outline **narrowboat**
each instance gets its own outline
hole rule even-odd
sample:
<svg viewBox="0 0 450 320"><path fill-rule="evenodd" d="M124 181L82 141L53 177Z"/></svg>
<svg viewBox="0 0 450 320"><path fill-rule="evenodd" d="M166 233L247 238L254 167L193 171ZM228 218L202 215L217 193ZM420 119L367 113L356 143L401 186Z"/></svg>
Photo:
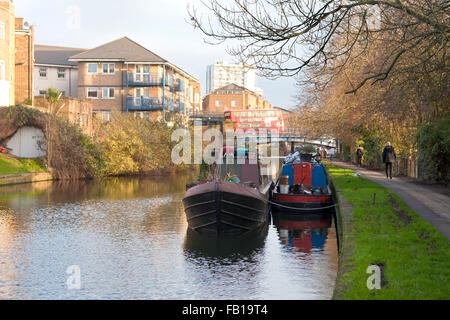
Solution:
<svg viewBox="0 0 450 320"><path fill-rule="evenodd" d="M331 191L329 187L325 168L321 161L312 154L301 154L297 152L295 154L287 157L281 171L280 176L276 183L271 197L272 211L294 214L317 213L328 212L333 203Z"/></svg>
<svg viewBox="0 0 450 320"><path fill-rule="evenodd" d="M268 224L270 213L269 197L271 182L261 174L261 169L259 161L252 161L247 158L240 164L236 163L230 164L225 163L211 165L211 173L209 179L203 179L193 184L187 185L187 191L182 201L189 229L202 233L223 233L223 234L248 232Z"/></svg>

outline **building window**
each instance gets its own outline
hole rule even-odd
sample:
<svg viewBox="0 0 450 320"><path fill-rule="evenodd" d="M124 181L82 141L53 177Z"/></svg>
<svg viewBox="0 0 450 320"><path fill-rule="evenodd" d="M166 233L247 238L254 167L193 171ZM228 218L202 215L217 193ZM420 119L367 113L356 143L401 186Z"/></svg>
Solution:
<svg viewBox="0 0 450 320"><path fill-rule="evenodd" d="M96 63L89 63L88 66L88 73L93 74L97 74L98 72L98 64Z"/></svg>
<svg viewBox="0 0 450 320"><path fill-rule="evenodd" d="M48 93L47 92L46 90L39 90L39 95L44 96Z"/></svg>
<svg viewBox="0 0 450 320"><path fill-rule="evenodd" d="M233 100L231 102L231 107L237 107L237 101Z"/></svg>
<svg viewBox="0 0 450 320"><path fill-rule="evenodd" d="M215 103L216 107L220 107L222 104L221 100L216 100Z"/></svg>
<svg viewBox="0 0 450 320"><path fill-rule="evenodd" d="M87 97L93 99L98 99L98 92L97 88L87 88Z"/></svg>
<svg viewBox="0 0 450 320"><path fill-rule="evenodd" d="M45 68L40 68L39 71L39 76L42 78L46 78L47 76L47 69Z"/></svg>
<svg viewBox="0 0 450 320"><path fill-rule="evenodd" d="M111 64L103 64L103 74L114 74L115 72L115 64L113 63L109 63Z"/></svg>
<svg viewBox="0 0 450 320"><path fill-rule="evenodd" d="M102 98L105 99L114 99L115 97L115 89L113 88L103 88L102 91Z"/></svg>
<svg viewBox="0 0 450 320"><path fill-rule="evenodd" d="M196 104L199 103L200 100L199 95L198 93L195 93L195 97L194 101Z"/></svg>
<svg viewBox="0 0 450 320"><path fill-rule="evenodd" d="M5 38L5 23L1 22L0 23L0 40L4 40Z"/></svg>
<svg viewBox="0 0 450 320"><path fill-rule="evenodd" d="M0 80L4 80L5 78L5 62L2 60L0 60Z"/></svg>
<svg viewBox="0 0 450 320"><path fill-rule="evenodd" d="M67 69L62 68L58 68L57 73L58 79L63 79L65 78L66 70Z"/></svg>
<svg viewBox="0 0 450 320"><path fill-rule="evenodd" d="M148 65L136 65L136 69L135 70L136 72L135 79L137 82L141 82L150 81L150 66Z"/></svg>

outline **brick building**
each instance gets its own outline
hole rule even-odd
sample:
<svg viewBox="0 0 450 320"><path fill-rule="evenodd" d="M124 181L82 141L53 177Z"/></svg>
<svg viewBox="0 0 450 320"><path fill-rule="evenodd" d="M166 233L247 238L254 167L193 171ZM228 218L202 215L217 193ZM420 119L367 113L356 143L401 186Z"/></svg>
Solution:
<svg viewBox="0 0 450 320"><path fill-rule="evenodd" d="M33 99L33 80L34 58L34 27L25 22L23 18L15 18L15 76L15 104L18 104L26 102L32 103Z"/></svg>
<svg viewBox="0 0 450 320"><path fill-rule="evenodd" d="M203 109L205 113L222 113L229 110L256 109L270 109L272 108L271 104L264 99L264 97L250 90L232 83L231 83L214 91L203 99Z"/></svg>
<svg viewBox="0 0 450 320"><path fill-rule="evenodd" d="M144 118L160 120L164 112L168 111L180 114L187 114L201 111L201 90L199 81L176 66L135 42L126 37L124 37L71 57L69 61L78 62L78 99L92 99L94 106L94 111L103 114L103 119L108 119L112 110L127 112L132 112Z"/></svg>
<svg viewBox="0 0 450 320"><path fill-rule="evenodd" d="M10 0L0 0L0 106L6 106L13 105L15 101L14 99L15 63L15 13L14 6Z"/></svg>
<svg viewBox="0 0 450 320"><path fill-rule="evenodd" d="M22 18L16 18L14 6L11 0L0 0L0 106L7 106L22 103L27 101L32 102L33 95L32 91L33 85L33 72L34 56L33 51L34 31L32 26Z"/></svg>

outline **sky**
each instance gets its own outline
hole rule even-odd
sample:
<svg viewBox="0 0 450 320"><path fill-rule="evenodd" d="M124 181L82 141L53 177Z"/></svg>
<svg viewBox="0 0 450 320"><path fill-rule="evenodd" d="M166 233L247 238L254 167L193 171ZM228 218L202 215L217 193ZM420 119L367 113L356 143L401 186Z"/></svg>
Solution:
<svg viewBox="0 0 450 320"><path fill-rule="evenodd" d="M199 0L51 0L14 0L16 12L16 17L22 17L35 27L35 44L62 46L90 49L125 36L142 45L200 80L203 92L206 86L206 66L218 61L234 62L234 58L226 54L226 45L211 45L204 42L203 34L187 23L188 18L187 5L200 6ZM258 76L257 86L263 89L265 97L272 105L288 109L295 106L295 78L280 78L276 80L268 80Z"/></svg>

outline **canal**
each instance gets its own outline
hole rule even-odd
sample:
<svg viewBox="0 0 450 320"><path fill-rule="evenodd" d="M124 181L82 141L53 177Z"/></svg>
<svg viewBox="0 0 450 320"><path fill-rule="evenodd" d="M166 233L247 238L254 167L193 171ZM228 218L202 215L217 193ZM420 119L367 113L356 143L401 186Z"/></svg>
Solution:
<svg viewBox="0 0 450 320"><path fill-rule="evenodd" d="M194 179L187 175L152 178L112 178L101 181L45 182L0 188L0 299L331 299L337 271L337 243L333 217L303 219L277 218L266 228L253 235L236 239L231 238L201 237L188 231L181 201L185 188L185 183ZM79 271L80 289L68 289L67 280L74 276L72 265Z"/></svg>

